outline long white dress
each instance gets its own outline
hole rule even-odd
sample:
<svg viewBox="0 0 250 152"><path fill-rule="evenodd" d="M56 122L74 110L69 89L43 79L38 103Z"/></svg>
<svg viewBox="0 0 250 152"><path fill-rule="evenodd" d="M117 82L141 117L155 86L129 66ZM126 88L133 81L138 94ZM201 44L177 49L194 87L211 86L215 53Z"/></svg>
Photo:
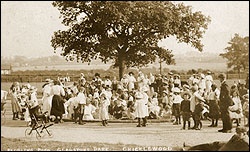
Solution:
<svg viewBox="0 0 250 152"><path fill-rule="evenodd" d="M135 108L136 108L135 112L135 116L138 118L143 118L147 116L149 116L148 107L148 95L146 93L138 92L136 94L137 98L135 104Z"/></svg>
<svg viewBox="0 0 250 152"><path fill-rule="evenodd" d="M231 119L235 119L242 118L243 116L243 112L242 108L243 110L240 98L237 96L238 97L233 97L232 99L234 103L234 105L229 107L230 113L230 115ZM239 112L236 112L237 111Z"/></svg>
<svg viewBox="0 0 250 152"><path fill-rule="evenodd" d="M89 105L85 105L84 114L84 118L82 119L87 120L93 120L94 118L92 114L95 112L96 108L96 107L91 104L87 104Z"/></svg>
<svg viewBox="0 0 250 152"><path fill-rule="evenodd" d="M50 113L52 104L52 96L53 98L52 93L52 89L50 85L46 85L43 89L43 95L42 102L43 100L42 111L44 114L47 110L49 116Z"/></svg>
<svg viewBox="0 0 250 152"><path fill-rule="evenodd" d="M99 111L100 117L101 120L105 120L109 119L108 110L108 106L110 105L110 101L108 99L104 99L106 100L100 101L100 107Z"/></svg>

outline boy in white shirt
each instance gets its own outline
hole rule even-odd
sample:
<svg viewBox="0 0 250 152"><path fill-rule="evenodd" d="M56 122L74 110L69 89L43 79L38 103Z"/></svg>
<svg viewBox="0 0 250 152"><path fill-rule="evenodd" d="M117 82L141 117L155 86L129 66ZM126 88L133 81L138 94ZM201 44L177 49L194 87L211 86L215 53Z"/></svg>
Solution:
<svg viewBox="0 0 250 152"><path fill-rule="evenodd" d="M84 113L84 107L86 104L86 97L84 91L85 93L85 91L84 87L80 87L79 92L77 96L77 99L75 99L79 102L79 106L78 104L80 112L79 121L80 126L81 125L86 124L82 122L83 117Z"/></svg>
<svg viewBox="0 0 250 152"><path fill-rule="evenodd" d="M174 124L175 125L181 124L180 115L180 109L181 101L183 101L183 100L180 94L180 89L176 87L177 88L173 88L174 95L173 104L173 115L175 116L176 120Z"/></svg>

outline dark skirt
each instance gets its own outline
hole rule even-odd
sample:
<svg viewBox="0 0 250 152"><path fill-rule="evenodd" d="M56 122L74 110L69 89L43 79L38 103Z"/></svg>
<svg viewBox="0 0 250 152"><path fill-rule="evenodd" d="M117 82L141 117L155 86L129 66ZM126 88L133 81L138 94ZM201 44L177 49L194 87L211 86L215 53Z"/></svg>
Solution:
<svg viewBox="0 0 250 152"><path fill-rule="evenodd" d="M173 112L172 110L173 115L178 117L179 115L180 117L180 105L182 104L178 103L173 103L173 108L172 106L173 110Z"/></svg>
<svg viewBox="0 0 250 152"><path fill-rule="evenodd" d="M218 119L220 114L219 107L219 106L216 100L209 100L209 117L212 119Z"/></svg>
<svg viewBox="0 0 250 152"><path fill-rule="evenodd" d="M61 96L55 95L54 95L52 99L52 102L51 115L57 116L61 116L65 113L64 102L63 98Z"/></svg>

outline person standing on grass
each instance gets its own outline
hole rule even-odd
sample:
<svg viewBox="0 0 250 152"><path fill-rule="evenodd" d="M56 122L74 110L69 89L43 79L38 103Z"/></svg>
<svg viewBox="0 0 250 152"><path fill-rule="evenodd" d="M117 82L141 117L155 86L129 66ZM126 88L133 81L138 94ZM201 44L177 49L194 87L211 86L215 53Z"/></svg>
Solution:
<svg viewBox="0 0 250 152"><path fill-rule="evenodd" d="M43 113L48 112L48 115L50 115L51 108L52 104L52 85L53 81L49 79L46 79L46 83L48 83L43 87L42 91L43 89L43 93L42 102L43 100L42 107L42 111Z"/></svg>
<svg viewBox="0 0 250 152"><path fill-rule="evenodd" d="M190 101L189 99L191 96L189 92L184 92L183 95L183 99L184 99L181 103L181 113L183 121L183 128L181 129L185 130L186 124L187 121L188 123L188 129L192 129L190 127L190 120L191 114L190 105Z"/></svg>
<svg viewBox="0 0 250 152"><path fill-rule="evenodd" d="M110 102L108 98L107 98L105 93L102 93L100 96L100 106L99 113L100 111L99 115L100 113L100 118L102 122L103 127L104 126L107 126L108 124L109 115L108 112L108 108L110 104Z"/></svg>
<svg viewBox="0 0 250 152"><path fill-rule="evenodd" d="M144 112L143 107L145 104L144 100L143 99L143 95L142 90L140 90L136 92L135 96L136 100L135 105L135 116L136 116L138 120L138 124L137 127L141 127L142 125L141 120L143 120L141 119L145 117L145 113Z"/></svg>
<svg viewBox="0 0 250 152"><path fill-rule="evenodd" d="M83 117L84 113L84 109L86 104L86 98L85 91L84 87L80 87L79 92L76 98L76 99L79 103L78 107L79 105L79 113L80 111L79 120L79 124L81 125L86 124L82 122Z"/></svg>
<svg viewBox="0 0 250 152"><path fill-rule="evenodd" d="M180 113L180 108L182 100L183 100L180 94L180 89L176 87L174 88L173 89L174 94L173 99L173 108L172 106L173 110L173 115L175 116L176 120L174 123L174 125L176 125L181 124Z"/></svg>
<svg viewBox="0 0 250 152"><path fill-rule="evenodd" d="M232 122L229 113L229 106L232 106L233 104L232 98L230 96L230 89L227 83L226 82L226 76L225 74L221 74L217 77L219 78L221 83L221 87L219 99L220 99L219 105L221 114L221 118L223 123L223 128L217 131L220 132L227 133L231 133L232 126Z"/></svg>
<svg viewBox="0 0 250 152"><path fill-rule="evenodd" d="M198 125L199 124L196 124L197 120L198 116L197 118L197 113L199 110L195 108L200 106L196 106L202 102L205 102L204 98L199 94L198 86L197 85L193 85L195 86L191 87L192 94L190 100L190 109L192 114L192 118L194 122L194 127L193 125L192 129L196 129Z"/></svg>
<svg viewBox="0 0 250 152"><path fill-rule="evenodd" d="M60 84L60 82L56 80L55 82L54 80L54 86L52 86L52 96L53 94L52 100L52 104L51 111L50 115L54 115L56 117L55 122L55 123L62 122L62 116L65 112L64 103L64 98L63 100L62 96L65 96L65 92L63 88Z"/></svg>
<svg viewBox="0 0 250 152"><path fill-rule="evenodd" d="M18 103L18 98L17 100L18 94L20 91L20 87L18 82L14 82L10 88L11 102L12 110L13 114L13 118L11 119L15 120L19 119L19 115L18 115L21 111L21 109Z"/></svg>
<svg viewBox="0 0 250 152"><path fill-rule="evenodd" d="M217 127L218 125L218 121L220 113L219 108L218 102L219 100L219 94L220 94L219 90L215 84L212 84L211 89L208 93L208 97L207 98L209 106L209 116L212 120L212 124L207 127ZM215 120L215 124L214 122Z"/></svg>
<svg viewBox="0 0 250 152"><path fill-rule="evenodd" d="M231 94L230 92L233 101L234 103L234 105L229 107L230 115L231 119L234 120L235 118L237 125L238 128L240 125L240 121L243 116L242 107L241 101L240 99L238 90L237 89L232 91L231 90Z"/></svg>

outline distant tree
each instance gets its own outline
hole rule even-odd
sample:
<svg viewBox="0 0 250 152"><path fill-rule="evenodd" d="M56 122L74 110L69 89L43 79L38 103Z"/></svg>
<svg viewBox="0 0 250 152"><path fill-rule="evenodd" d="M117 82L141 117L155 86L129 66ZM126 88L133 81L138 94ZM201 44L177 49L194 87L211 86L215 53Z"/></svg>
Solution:
<svg viewBox="0 0 250 152"><path fill-rule="evenodd" d="M244 37L240 37L239 34L235 34L234 37L227 43L231 46L225 47L226 53L222 53L219 55L228 60L227 64L228 68L232 68L240 73L241 70L245 70L244 71L249 68L249 36Z"/></svg>
<svg viewBox="0 0 250 152"><path fill-rule="evenodd" d="M54 7L58 8L63 19L62 24L69 27L68 30L55 32L51 41L54 50L61 48L61 55L65 57L68 60L75 60L85 62L90 62L94 59L100 58L105 63L112 61L114 62L114 66L119 67L119 76L121 79L125 67L140 67L155 62L156 58L159 57L159 52L158 42L162 39L171 36L175 36L178 42L183 42L188 44L202 52L203 46L200 40L205 32L210 21L210 18L205 16L200 12L193 12L190 6L184 6L183 3L177 4L167 1L56 1L52 3Z"/></svg>
<svg viewBox="0 0 250 152"><path fill-rule="evenodd" d="M162 74L162 63L164 62L169 65L171 64L175 64L175 60L173 58L172 50L168 50L167 48L167 50L161 47L159 47L157 51L158 52L160 67L160 74Z"/></svg>

